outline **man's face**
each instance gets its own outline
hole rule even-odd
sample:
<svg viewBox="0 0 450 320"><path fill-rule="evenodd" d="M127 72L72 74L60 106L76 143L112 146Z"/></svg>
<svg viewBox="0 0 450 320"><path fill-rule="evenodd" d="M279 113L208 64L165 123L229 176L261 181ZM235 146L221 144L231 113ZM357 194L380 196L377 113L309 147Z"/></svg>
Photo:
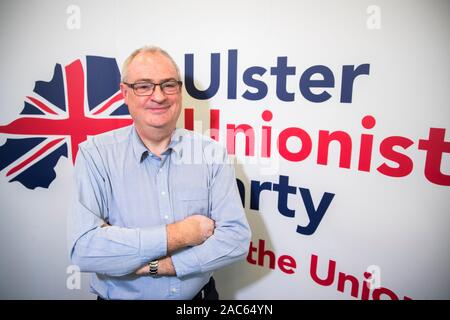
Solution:
<svg viewBox="0 0 450 320"><path fill-rule="evenodd" d="M181 102L182 98L181 87L178 93L167 95L162 92L160 86L155 86L154 92L149 96L137 96L133 91L133 89L121 83L120 87L126 104L128 105L129 111L137 127L144 129L148 127L164 129L170 129L175 128L177 120L181 111ZM129 64L126 83L134 83L142 81L149 81L153 83L160 83L172 79L179 80L175 66L172 63L167 57L159 53L139 53Z"/></svg>

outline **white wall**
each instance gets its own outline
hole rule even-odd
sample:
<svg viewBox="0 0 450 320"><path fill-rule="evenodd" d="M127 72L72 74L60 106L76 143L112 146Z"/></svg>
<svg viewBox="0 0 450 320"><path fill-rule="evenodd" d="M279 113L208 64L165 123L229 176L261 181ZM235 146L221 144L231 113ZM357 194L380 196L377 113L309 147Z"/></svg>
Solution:
<svg viewBox="0 0 450 320"><path fill-rule="evenodd" d="M369 266L377 271L379 284L402 299L406 296L415 299L450 299L449 210L449 188L429 181L424 174L426 152L418 149L419 140L428 138L430 128L447 129L450 123L449 100L450 7L448 1L213 1L47 1L9 1L0 3L1 70L0 127L9 124L19 116L25 100L38 80L50 81L56 62L64 66L87 55L115 57L120 65L132 50L145 44L156 44L171 53L183 72L185 54L194 54L196 86L205 88L209 85L210 53L221 53L221 83L217 95L207 100L197 100L184 91L184 106L195 109L195 118L202 121L203 131L209 127L209 109L220 109L221 142L225 142L227 124L249 124L255 128L259 138L262 124L272 126L272 157L267 165L260 156L248 157L243 154L243 138L237 138L237 175L246 187L246 212L253 231L253 245L264 239L266 248L275 252L276 256L290 255L298 264L293 274L286 274L277 267L260 266L244 261L216 273L221 297L232 299L353 299L347 282L344 293L337 290L338 272L354 276L360 285L357 298L361 299L364 275ZM73 167L70 159L61 158L55 168L57 176L48 188L28 189L18 182L10 183L6 168L0 171L0 271L0 299L64 299L95 298L88 292L88 277L83 275L81 289L70 290L66 287L68 260L66 249L66 219ZM407 150L395 149L409 157L413 164L412 172L405 177L393 178L380 173L375 169L385 162L394 167L395 163L386 161L378 149L381 142L389 136L403 136L414 142ZM303 97L298 86L301 74L313 65L323 65L332 70L335 77L335 88L326 89L332 96L327 102L313 103ZM349 134L353 142L351 169L338 168L338 148L331 148L328 166L317 164L319 130L343 131ZM296 211L295 217L290 218L279 214L277 193L262 191L259 211L250 209L250 180L277 183L280 175L289 176L289 185L297 187L295 195L289 195L288 207ZM276 139L281 131L289 127L298 127L307 132L312 140L312 153L301 162L287 161L277 150ZM309 189L316 209L324 192L336 194L316 231L308 236L296 233L296 226L308 224L308 219L298 187ZM267 83L268 95L262 100L250 101L241 97L247 88L242 79L243 72L254 65L269 70L259 79ZM276 66L278 57L287 57L288 65L296 68L296 75L288 77L287 90L296 94L293 102L280 101L276 94L276 78L270 74L270 68ZM355 78L352 103L340 103L342 65L370 64L370 74ZM232 49L238 49L237 99L227 99L227 54ZM359 146L362 133L374 135L371 172L358 171ZM318 275L325 279L329 259L336 262L336 279L328 286L318 285L310 275L311 255L319 258ZM443 154L440 168L430 165L431 169L450 174L449 151ZM374 129L363 129L360 119L370 114L377 120ZM297 139L291 139L287 147L293 152L301 149ZM273 115L272 121L262 121L261 113L269 109ZM75 4L80 11L79 19L66 9ZM0 130L0 146L9 137Z"/></svg>

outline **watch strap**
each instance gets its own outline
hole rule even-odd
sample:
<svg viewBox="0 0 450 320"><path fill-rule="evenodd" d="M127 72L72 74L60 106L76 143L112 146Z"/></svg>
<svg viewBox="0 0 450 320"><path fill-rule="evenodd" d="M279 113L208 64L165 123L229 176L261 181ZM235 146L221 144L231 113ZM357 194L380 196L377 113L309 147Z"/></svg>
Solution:
<svg viewBox="0 0 450 320"><path fill-rule="evenodd" d="M158 274L158 260L153 260L148 263L149 267L149 275L153 277L156 277Z"/></svg>

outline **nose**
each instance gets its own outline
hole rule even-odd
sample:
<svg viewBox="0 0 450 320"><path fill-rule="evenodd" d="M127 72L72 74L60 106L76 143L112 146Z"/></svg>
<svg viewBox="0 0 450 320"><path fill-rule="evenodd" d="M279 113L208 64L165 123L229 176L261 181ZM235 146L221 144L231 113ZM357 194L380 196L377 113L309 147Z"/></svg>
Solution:
<svg viewBox="0 0 450 320"><path fill-rule="evenodd" d="M165 100L166 98L166 97L162 90L160 85L158 84L157 86L156 84L153 92L151 96L151 99L156 102L161 102Z"/></svg>

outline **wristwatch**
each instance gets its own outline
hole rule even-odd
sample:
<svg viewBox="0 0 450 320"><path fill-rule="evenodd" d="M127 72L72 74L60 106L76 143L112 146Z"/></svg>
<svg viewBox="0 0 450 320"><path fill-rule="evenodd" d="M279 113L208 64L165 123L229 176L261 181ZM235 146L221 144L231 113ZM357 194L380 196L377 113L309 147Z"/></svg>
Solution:
<svg viewBox="0 0 450 320"><path fill-rule="evenodd" d="M153 260L148 263L149 267L149 275L153 277L156 277L158 274L158 260Z"/></svg>

